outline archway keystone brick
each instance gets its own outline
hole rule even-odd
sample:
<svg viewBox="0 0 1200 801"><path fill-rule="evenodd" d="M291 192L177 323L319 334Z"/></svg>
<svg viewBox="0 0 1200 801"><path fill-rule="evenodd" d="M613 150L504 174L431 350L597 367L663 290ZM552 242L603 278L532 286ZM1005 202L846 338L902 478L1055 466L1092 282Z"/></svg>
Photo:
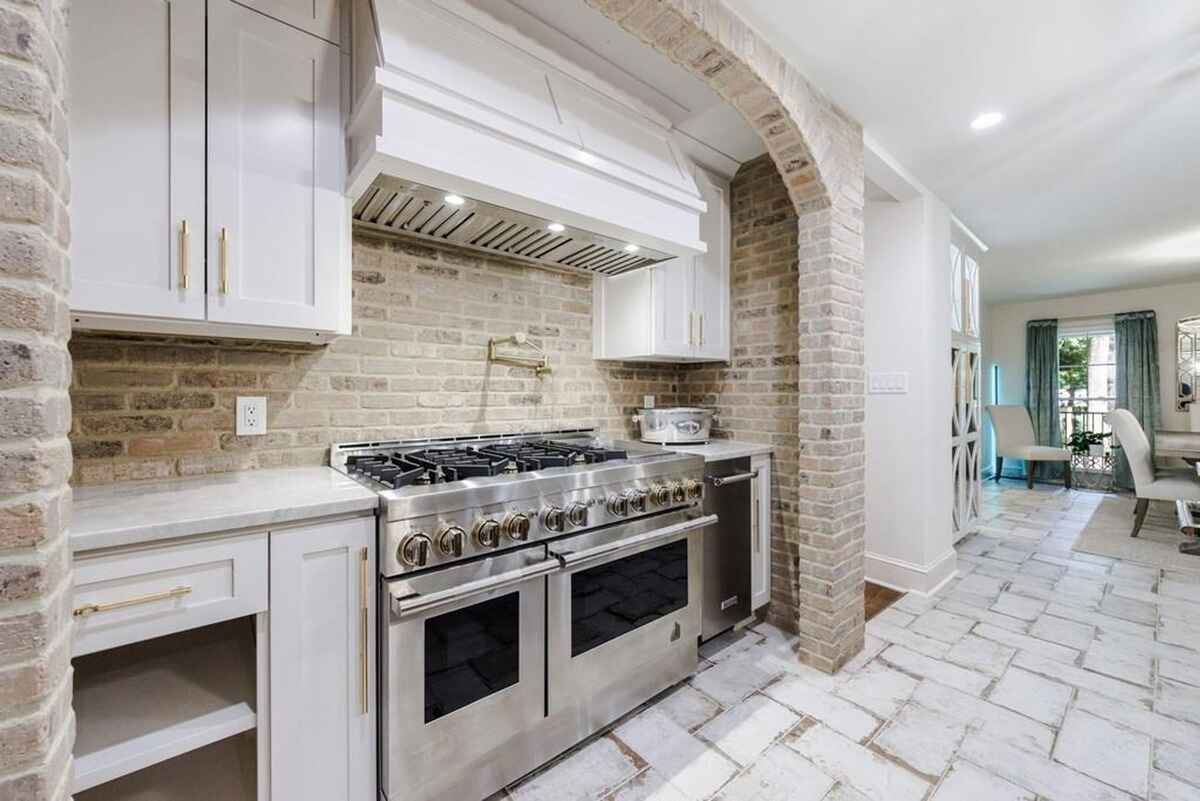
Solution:
<svg viewBox="0 0 1200 801"><path fill-rule="evenodd" d="M798 302L797 413L795 493L777 500L772 525L782 542L773 549L771 621L800 635L797 654L801 661L832 672L861 650L863 643L864 467L863 248L863 144L861 127L812 87L798 71L719 0L585 0L653 48L698 75L743 115L760 136L784 183L797 217Z"/></svg>

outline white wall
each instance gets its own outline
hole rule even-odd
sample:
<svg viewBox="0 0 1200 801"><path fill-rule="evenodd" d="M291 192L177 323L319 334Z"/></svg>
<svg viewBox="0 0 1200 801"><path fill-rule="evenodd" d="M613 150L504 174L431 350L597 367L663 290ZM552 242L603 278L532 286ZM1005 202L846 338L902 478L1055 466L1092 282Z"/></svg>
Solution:
<svg viewBox="0 0 1200 801"><path fill-rule="evenodd" d="M1200 315L1200 282L1065 297L1027 302L988 305L983 313L984 404L993 404L993 364L1000 367L999 403L1024 403L1025 357L1025 323L1032 319L1094 317L1147 309L1155 310L1157 319L1162 406L1160 417L1160 428L1188 430L1188 414L1176 411L1174 399L1175 326L1178 319ZM985 468L989 469L994 463L990 425L985 424Z"/></svg>
<svg viewBox="0 0 1200 801"><path fill-rule="evenodd" d="M950 427L953 403L950 364L951 279L949 266L950 216L947 207L930 194L923 192L901 201L867 201L864 212L865 256L865 350L867 371L908 372L910 390L905 394L868 394L866 405L866 575L869 580L909 591L929 593L956 571L951 522L953 491L950 458Z"/></svg>

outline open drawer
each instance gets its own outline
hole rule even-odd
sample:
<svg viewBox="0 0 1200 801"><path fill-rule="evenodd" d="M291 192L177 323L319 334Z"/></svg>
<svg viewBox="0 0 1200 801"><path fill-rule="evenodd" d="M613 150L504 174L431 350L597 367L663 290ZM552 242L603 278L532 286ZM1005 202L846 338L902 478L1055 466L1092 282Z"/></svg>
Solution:
<svg viewBox="0 0 1200 801"><path fill-rule="evenodd" d="M268 604L268 534L264 532L236 536L187 541L141 548L76 555L73 612L75 626L74 657L264 611Z"/></svg>

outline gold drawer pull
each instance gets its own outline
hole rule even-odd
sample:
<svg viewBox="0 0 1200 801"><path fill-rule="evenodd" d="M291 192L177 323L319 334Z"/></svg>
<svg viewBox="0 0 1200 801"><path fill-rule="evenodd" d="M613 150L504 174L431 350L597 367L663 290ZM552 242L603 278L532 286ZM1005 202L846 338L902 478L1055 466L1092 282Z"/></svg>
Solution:
<svg viewBox="0 0 1200 801"><path fill-rule="evenodd" d="M86 604L73 610L73 616L85 618L95 614L138 605L152 603L157 601L183 597L190 594L193 589L189 586L182 586L163 591L116 602Z"/></svg>
<svg viewBox="0 0 1200 801"><path fill-rule="evenodd" d="M180 276L180 286L182 290L189 290L189 265L188 256L190 231L188 222L185 218L181 223L179 235L179 254Z"/></svg>
<svg viewBox="0 0 1200 801"><path fill-rule="evenodd" d="M361 552L360 567L360 682L361 714L365 715L369 714L369 662L368 646L369 634L369 553L368 548L363 548Z"/></svg>
<svg viewBox="0 0 1200 801"><path fill-rule="evenodd" d="M219 242L220 259L219 290L220 294L224 295L229 293L229 266L228 245L229 237L227 228L223 227L220 229Z"/></svg>

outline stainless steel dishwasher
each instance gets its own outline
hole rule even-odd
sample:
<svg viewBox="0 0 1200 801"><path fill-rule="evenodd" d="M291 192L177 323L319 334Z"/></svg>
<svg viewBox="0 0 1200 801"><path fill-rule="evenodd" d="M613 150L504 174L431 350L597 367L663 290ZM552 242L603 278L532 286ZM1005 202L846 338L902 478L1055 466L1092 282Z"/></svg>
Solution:
<svg viewBox="0 0 1200 801"><path fill-rule="evenodd" d="M708 528L704 534L701 640L708 640L751 615L752 483L758 474L750 468L751 462L749 457L708 462L705 466L705 480L704 513L718 515L718 523Z"/></svg>

